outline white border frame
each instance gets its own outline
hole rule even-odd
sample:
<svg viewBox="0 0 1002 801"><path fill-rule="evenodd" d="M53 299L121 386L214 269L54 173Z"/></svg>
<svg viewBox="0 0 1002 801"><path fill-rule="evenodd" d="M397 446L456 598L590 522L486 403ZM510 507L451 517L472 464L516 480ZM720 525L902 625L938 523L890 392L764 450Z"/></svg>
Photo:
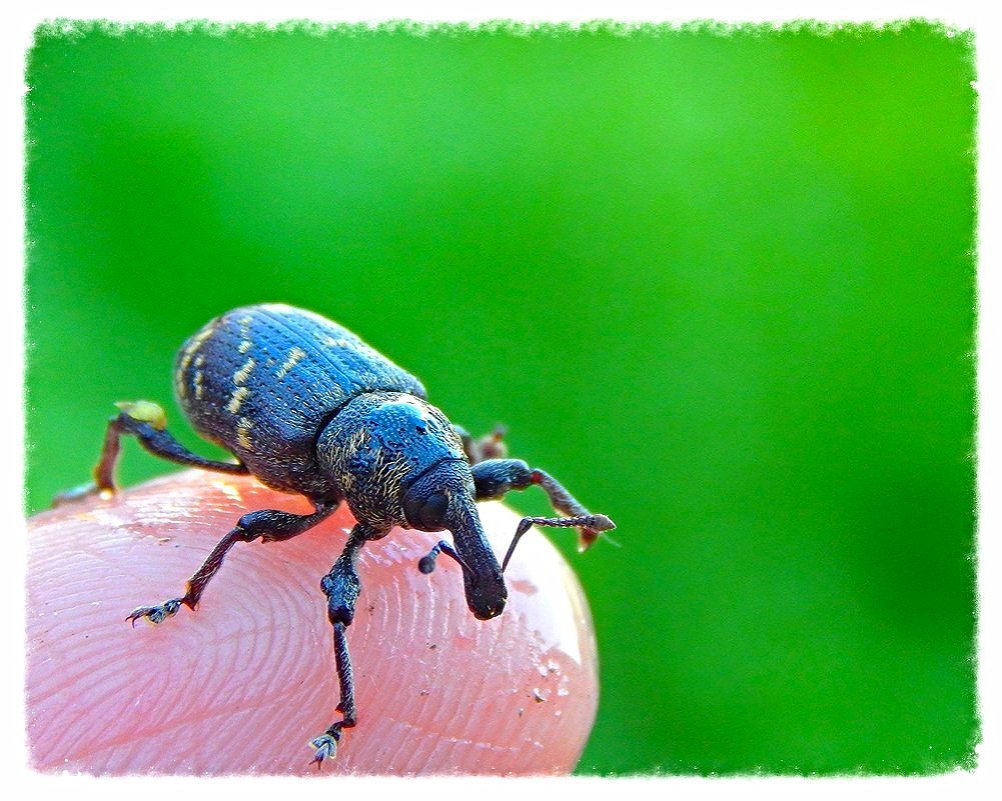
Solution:
<svg viewBox="0 0 1002 801"><path fill-rule="evenodd" d="M613 789L641 799L681 794L685 798L802 798L886 797L889 793L906 792L909 799L941 799L948 795L987 797L989 786L1002 786L999 774L999 631L999 586L1002 480L999 405L1000 392L999 348L1002 325L999 231L998 143L1002 142L999 120L999 31L996 15L984 0L890 2L885 0L830 2L738 2L660 3L628 0L484 0L478 3L441 0L408 3L390 0L345 3L302 0L225 2L221 0L156 0L141 4L119 0L41 0L7 13L0 27L4 122L0 158L0 195L4 208L1 330L7 382L0 397L4 422L1 452L10 456L0 484L0 507L8 517L2 543L8 554L0 578L2 639L11 658L2 661L3 714L0 732L0 769L16 793L111 799L133 799L140 794L147 801L231 791L250 801L294 788L298 799L371 799L393 791L417 799L448 793L478 793L478 801L509 798L515 793L543 797L558 791L596 797ZM309 781L277 778L233 778L208 781L192 778L137 777L110 779L35 774L26 767L23 684L23 568L26 554L21 500L23 437L23 309L23 59L36 24L54 18L110 19L124 22L211 19L226 22L307 20L361 22L407 19L431 22L479 22L496 19L575 22L604 19L628 22L680 22L699 19L738 22L813 20L837 22L885 22L921 16L976 33L979 102L978 359L979 430L978 439L979 707L983 725L977 770L933 777L905 778L732 778L711 780L695 777L603 779L586 777L549 780L467 778L424 780L382 778Z"/></svg>

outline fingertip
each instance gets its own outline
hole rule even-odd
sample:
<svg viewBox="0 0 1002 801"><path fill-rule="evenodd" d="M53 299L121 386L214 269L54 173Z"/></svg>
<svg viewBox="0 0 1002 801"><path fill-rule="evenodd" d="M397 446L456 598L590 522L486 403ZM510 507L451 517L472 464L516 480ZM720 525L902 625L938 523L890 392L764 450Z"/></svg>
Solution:
<svg viewBox="0 0 1002 801"><path fill-rule="evenodd" d="M122 626L122 610L174 596L215 543L244 512L265 507L308 512L304 499L271 492L250 479L189 472L148 484L106 502L95 500L49 512L34 520L29 575L29 737L36 766L97 772L242 773L316 773L306 746L334 721L338 687L320 580L340 553L351 518L342 510L314 529L287 542L235 547L193 614L187 608L161 626ZM585 598L571 570L543 536L527 535L508 569L509 603L504 615L487 622L476 621L466 607L458 565L444 559L430 576L420 573L417 563L437 541L437 535L398 530L365 546L358 562L363 591L347 637L354 667L359 726L345 730L335 760L324 760L323 773L427 774L432 773L534 774L568 772L576 763L593 722L597 700L595 645ZM495 552L503 552L519 519L499 503L479 507Z"/></svg>

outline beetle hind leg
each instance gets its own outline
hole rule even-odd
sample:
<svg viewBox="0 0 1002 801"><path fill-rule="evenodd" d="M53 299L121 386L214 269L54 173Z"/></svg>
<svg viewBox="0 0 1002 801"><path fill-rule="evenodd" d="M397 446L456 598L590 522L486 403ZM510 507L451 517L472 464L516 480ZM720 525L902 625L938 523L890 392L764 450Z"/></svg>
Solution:
<svg viewBox="0 0 1002 801"><path fill-rule="evenodd" d="M116 491L115 471L121 447L121 437L126 434L135 436L145 450L152 454L178 464L231 474L248 474L248 469L244 464L210 460L191 452L177 441L166 429L166 416L160 405L147 401L116 403L121 410L119 414L109 420L99 461L94 470L94 481L55 496L53 506L74 501L93 494L109 497Z"/></svg>

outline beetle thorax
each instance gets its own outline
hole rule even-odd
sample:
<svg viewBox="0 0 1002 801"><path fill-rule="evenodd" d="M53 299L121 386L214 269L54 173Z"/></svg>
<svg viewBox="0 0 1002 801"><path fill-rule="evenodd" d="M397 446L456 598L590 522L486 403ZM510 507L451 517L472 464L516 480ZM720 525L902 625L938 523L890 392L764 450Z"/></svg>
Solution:
<svg viewBox="0 0 1002 801"><path fill-rule="evenodd" d="M445 460L465 460L461 441L446 417L435 407L412 395L392 392L377 392L359 395L341 409L321 433L317 445L317 460L334 483L358 520L380 529L407 523L401 502L407 487L423 473Z"/></svg>

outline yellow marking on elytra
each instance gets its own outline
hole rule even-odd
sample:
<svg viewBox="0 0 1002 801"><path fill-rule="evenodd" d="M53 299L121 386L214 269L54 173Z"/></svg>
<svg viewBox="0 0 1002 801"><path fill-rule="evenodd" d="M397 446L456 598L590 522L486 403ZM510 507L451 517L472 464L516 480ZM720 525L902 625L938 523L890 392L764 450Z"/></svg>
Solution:
<svg viewBox="0 0 1002 801"><path fill-rule="evenodd" d="M237 386L230 398L229 402L226 408L231 414L237 414L239 411L243 401L249 393L250 391L246 386Z"/></svg>
<svg viewBox="0 0 1002 801"><path fill-rule="evenodd" d="M234 374L233 379L237 385L243 385L256 364L254 358L249 358L245 364Z"/></svg>
<svg viewBox="0 0 1002 801"><path fill-rule="evenodd" d="M214 333L215 325L209 325L193 337L185 349L181 365L182 370L187 368L195 354L204 342L207 339Z"/></svg>
<svg viewBox="0 0 1002 801"><path fill-rule="evenodd" d="M249 327L253 317L247 315L238 320L240 328L240 333L242 341L238 349L240 353L245 353L251 346Z"/></svg>
<svg viewBox="0 0 1002 801"><path fill-rule="evenodd" d="M205 357L204 354L199 353L194 360L194 367L199 368L203 366L205 361Z"/></svg>
<svg viewBox="0 0 1002 801"><path fill-rule="evenodd" d="M254 425L253 421L246 417L241 417L237 424L236 431L237 439L240 446L247 450L253 451L253 446L249 434L250 430Z"/></svg>
<svg viewBox="0 0 1002 801"><path fill-rule="evenodd" d="M196 370L194 377L195 395L196 399L201 399L203 395L203 386L202 382L203 378L203 374L202 370Z"/></svg>
<svg viewBox="0 0 1002 801"><path fill-rule="evenodd" d="M276 373L276 378L283 379L294 366L308 354L298 347L293 347L289 352L288 357Z"/></svg>
<svg viewBox="0 0 1002 801"><path fill-rule="evenodd" d="M203 343L207 339L214 333L215 325L213 324L208 326L201 331L194 335L184 350L175 376L178 393L182 399L187 399L187 388L184 379L186 373L196 353ZM199 353L199 357L204 363L204 356Z"/></svg>
<svg viewBox="0 0 1002 801"><path fill-rule="evenodd" d="M133 402L116 402L115 406L124 412L130 417L141 422L147 423L158 430L164 430L166 426L166 415L162 407L153 402L140 400Z"/></svg>

